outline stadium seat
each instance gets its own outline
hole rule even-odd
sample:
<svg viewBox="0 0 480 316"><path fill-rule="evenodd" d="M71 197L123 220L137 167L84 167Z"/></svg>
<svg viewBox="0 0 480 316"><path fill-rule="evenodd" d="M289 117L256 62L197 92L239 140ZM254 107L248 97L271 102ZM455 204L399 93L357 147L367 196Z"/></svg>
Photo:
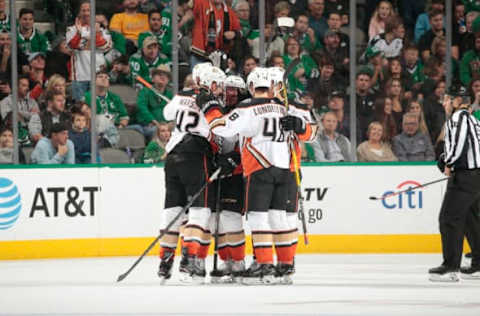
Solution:
<svg viewBox="0 0 480 316"><path fill-rule="evenodd" d="M116 147L120 149L124 149L128 148L134 151L136 150L145 148L145 137L139 132L135 130L127 128L122 128L124 129L118 129L119 135L120 137L119 142Z"/></svg>
<svg viewBox="0 0 480 316"><path fill-rule="evenodd" d="M22 150L25 157L25 163L27 164L31 164L31 155L34 149L34 147L22 147L21 150Z"/></svg>
<svg viewBox="0 0 480 316"><path fill-rule="evenodd" d="M100 149L99 153L101 158L102 163L109 164L127 164L131 163L130 158L126 152L122 150L113 148L103 148L105 149Z"/></svg>

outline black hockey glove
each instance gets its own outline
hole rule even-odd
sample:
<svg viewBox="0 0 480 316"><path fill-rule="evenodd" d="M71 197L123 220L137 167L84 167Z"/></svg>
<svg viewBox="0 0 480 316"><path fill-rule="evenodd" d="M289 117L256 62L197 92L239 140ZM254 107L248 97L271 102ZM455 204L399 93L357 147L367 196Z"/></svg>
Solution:
<svg viewBox="0 0 480 316"><path fill-rule="evenodd" d="M241 160L239 152L233 151L232 152L225 154L218 154L216 155L216 159L217 167L221 167L222 168L221 173L223 175L227 175L233 173L233 172L240 163Z"/></svg>
<svg viewBox="0 0 480 316"><path fill-rule="evenodd" d="M440 173L444 173L446 165L444 158L445 160L445 153L442 153L439 157L437 161L437 165L438 169L442 172Z"/></svg>
<svg viewBox="0 0 480 316"><path fill-rule="evenodd" d="M293 131L297 134L303 134L305 131L302 120L299 118L294 116L288 115L287 116L280 118L280 122L281 126L284 131Z"/></svg>
<svg viewBox="0 0 480 316"><path fill-rule="evenodd" d="M196 97L196 103L201 110L205 113L207 112L210 107L220 106L219 102L218 101L214 95L209 91L205 89L201 89L199 94Z"/></svg>

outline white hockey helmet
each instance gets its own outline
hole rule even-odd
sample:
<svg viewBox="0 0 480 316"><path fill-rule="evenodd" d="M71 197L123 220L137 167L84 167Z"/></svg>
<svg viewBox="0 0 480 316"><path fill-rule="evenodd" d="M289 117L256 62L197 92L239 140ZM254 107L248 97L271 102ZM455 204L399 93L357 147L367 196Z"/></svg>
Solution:
<svg viewBox="0 0 480 316"><path fill-rule="evenodd" d="M223 85L226 79L226 76L224 72L219 68L214 66L210 66L210 67L202 69L199 75L199 84L210 89L213 82L214 82L219 86L223 87Z"/></svg>
<svg viewBox="0 0 480 316"><path fill-rule="evenodd" d="M264 88L269 88L271 87L271 83L269 73L267 68L259 67L255 67L250 73L247 78L247 84L249 88L253 88L254 89L263 87Z"/></svg>
<svg viewBox="0 0 480 316"><path fill-rule="evenodd" d="M246 85L243 79L239 76L233 75L231 75L227 77L224 84L225 88L230 87L241 89L246 89Z"/></svg>
<svg viewBox="0 0 480 316"><path fill-rule="evenodd" d="M212 65L210 62L205 62L203 63L199 63L194 66L192 70L192 79L194 80L195 84L197 84L200 78L200 75L203 70L208 69L213 66Z"/></svg>
<svg viewBox="0 0 480 316"><path fill-rule="evenodd" d="M274 85L276 85L283 82L283 78L285 71L283 68L279 67L269 67L268 70L270 78Z"/></svg>

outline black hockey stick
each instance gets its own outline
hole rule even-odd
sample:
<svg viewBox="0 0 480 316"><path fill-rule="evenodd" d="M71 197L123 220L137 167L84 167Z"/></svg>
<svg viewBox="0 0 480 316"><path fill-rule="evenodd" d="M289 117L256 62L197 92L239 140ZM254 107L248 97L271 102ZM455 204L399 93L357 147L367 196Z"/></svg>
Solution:
<svg viewBox="0 0 480 316"><path fill-rule="evenodd" d="M299 157L297 157L295 147L291 138L294 137L290 132L289 137L289 144L290 150L293 160L295 171L295 177L299 198L299 206L298 211L300 214L302 224L302 228L304 233L304 240L305 246L309 244L307 228L303 205L303 196L301 190L301 186L300 171L298 165L298 161ZM293 70L301 61L298 57L289 64L282 78L283 82L283 95L285 107L288 115L289 102L288 99L287 87L288 83L288 77Z"/></svg>
<svg viewBox="0 0 480 316"><path fill-rule="evenodd" d="M408 192L434 184L440 182L444 181L449 179L449 177L445 177L447 178L443 178L433 181L418 185L414 187L411 187L407 189L400 191L395 192L388 194L385 195L381 197L370 196L369 199L372 200L383 200L387 198L395 196L403 193Z"/></svg>
<svg viewBox="0 0 480 316"><path fill-rule="evenodd" d="M154 246L168 231L174 224L191 206L194 202L206 188L208 185L217 179L219 174L220 174L221 168L218 168L211 176L196 194L191 197L189 201L167 226L161 232L151 243L148 247L142 254L128 270L124 273L118 276L117 282L120 282L126 278L130 273L146 255Z"/></svg>
<svg viewBox="0 0 480 316"><path fill-rule="evenodd" d="M221 204L221 181L219 178L217 181L217 197L216 204L215 225L214 246L213 268L213 269L210 274L210 276L214 277L218 276L219 272L217 268L218 266L218 257L219 227L220 220Z"/></svg>

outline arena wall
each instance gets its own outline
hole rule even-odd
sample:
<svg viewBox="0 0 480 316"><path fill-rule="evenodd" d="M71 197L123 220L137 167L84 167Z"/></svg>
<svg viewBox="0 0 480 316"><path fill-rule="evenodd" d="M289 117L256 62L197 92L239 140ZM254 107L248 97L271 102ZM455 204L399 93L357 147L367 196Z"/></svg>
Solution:
<svg viewBox="0 0 480 316"><path fill-rule="evenodd" d="M64 167L14 166L0 169L0 259L16 259L66 257L140 255L159 231L159 223L164 197L164 175L162 166L111 165L99 167L92 166L69 168ZM438 213L446 186L446 181L411 192L388 198L384 202L369 200L370 196L381 196L385 193L399 190L441 178L441 174L432 163L396 164L308 164L302 168L304 204L309 234L310 244L306 247L300 235L298 253L428 253L441 252L438 230ZM150 254L156 254L159 248L154 248Z"/></svg>

